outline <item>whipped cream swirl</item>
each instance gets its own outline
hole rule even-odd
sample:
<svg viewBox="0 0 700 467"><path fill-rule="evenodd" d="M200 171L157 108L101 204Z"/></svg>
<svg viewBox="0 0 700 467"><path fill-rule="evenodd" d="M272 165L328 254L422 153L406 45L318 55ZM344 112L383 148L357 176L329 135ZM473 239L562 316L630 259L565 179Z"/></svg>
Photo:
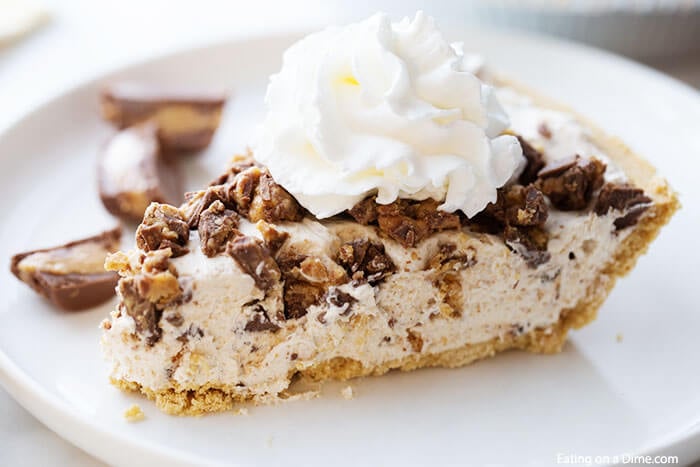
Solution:
<svg viewBox="0 0 700 467"><path fill-rule="evenodd" d="M370 194L376 194L378 204L389 204L398 198L421 199L433 198L443 203L439 209L450 212L460 210L470 217L483 210L488 203L496 200L496 189L518 174L525 164L521 148L515 136L499 135L508 125L508 118L497 101L493 90L470 72L460 45L448 44L432 18L420 13L393 24L385 14L378 13L364 21L343 27L332 27L302 39L285 52L281 71L271 77L266 96L267 115L254 148L255 157L268 167L276 181L318 218L326 218L348 209Z"/></svg>

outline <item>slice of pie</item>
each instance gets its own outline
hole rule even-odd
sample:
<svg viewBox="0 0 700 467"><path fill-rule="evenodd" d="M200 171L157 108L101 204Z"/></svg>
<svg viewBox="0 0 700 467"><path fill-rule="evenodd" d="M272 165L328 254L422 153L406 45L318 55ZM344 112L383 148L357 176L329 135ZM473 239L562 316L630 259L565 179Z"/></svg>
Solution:
<svg viewBox="0 0 700 467"><path fill-rule="evenodd" d="M511 348L543 353L559 352L569 330L590 323L619 276L626 275L679 205L672 190L647 162L570 111L553 104L512 83L472 68L458 47L447 44L428 17L419 13L414 19L392 24L383 14L344 28L333 28L305 38L286 52L282 71L273 77L267 95L268 116L251 154L234 158L227 170L203 191L188 193L183 207L152 203L136 233L137 249L109 257L106 267L120 272L118 307L104 323L102 343L115 386L144 393L168 414L194 414L230 409L238 401L269 402L285 397L293 378L342 379L431 366L457 367Z"/></svg>

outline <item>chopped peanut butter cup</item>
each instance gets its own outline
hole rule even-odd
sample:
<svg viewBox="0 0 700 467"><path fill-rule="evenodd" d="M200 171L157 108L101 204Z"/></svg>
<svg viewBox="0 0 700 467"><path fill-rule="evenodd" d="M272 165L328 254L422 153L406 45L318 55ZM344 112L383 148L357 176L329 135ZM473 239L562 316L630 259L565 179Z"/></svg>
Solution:
<svg viewBox="0 0 700 467"><path fill-rule="evenodd" d="M149 121L153 122L158 128L157 135L163 150L169 152L197 151L208 146L219 124L223 107L227 99L226 92L181 87L169 89L167 87L128 82L113 85L105 88L102 93L101 105L103 118L121 129Z"/></svg>
<svg viewBox="0 0 700 467"><path fill-rule="evenodd" d="M177 204L182 200L182 178L179 168L176 164L161 157L155 126L151 124L145 124L120 131L104 147L98 159L98 185L100 197L106 209L112 214L125 220L140 221L148 205L153 202Z"/></svg>

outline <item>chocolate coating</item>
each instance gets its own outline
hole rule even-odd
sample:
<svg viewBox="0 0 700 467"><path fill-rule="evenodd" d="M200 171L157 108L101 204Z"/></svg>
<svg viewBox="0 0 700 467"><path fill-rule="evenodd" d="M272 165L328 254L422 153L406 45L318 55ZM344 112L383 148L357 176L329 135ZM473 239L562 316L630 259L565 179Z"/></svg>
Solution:
<svg viewBox="0 0 700 467"><path fill-rule="evenodd" d="M121 226L97 235L51 248L34 250L14 255L11 260L11 272L18 278L57 307L69 311L81 310L93 307L102 303L114 296L119 274L98 269L95 265L103 263L106 255L118 249L121 235ZM44 258L43 265L41 260L36 261L28 268L24 262L34 255Z"/></svg>
<svg viewBox="0 0 700 467"><path fill-rule="evenodd" d="M227 99L226 92L183 87L177 88L169 88L165 86L153 86L142 83L123 82L104 88L101 97L102 117L121 129L148 121L154 122L158 127L158 137L162 148L166 153L198 151L208 146L219 124L223 107Z"/></svg>
<svg viewBox="0 0 700 467"><path fill-rule="evenodd" d="M123 219L137 222L142 220L145 211L151 202L167 203L177 205L182 201L182 176L178 165L161 157L160 149L157 137L157 127L150 123L122 130L111 139L102 150L98 160L97 173L99 193L104 206L112 214Z"/></svg>

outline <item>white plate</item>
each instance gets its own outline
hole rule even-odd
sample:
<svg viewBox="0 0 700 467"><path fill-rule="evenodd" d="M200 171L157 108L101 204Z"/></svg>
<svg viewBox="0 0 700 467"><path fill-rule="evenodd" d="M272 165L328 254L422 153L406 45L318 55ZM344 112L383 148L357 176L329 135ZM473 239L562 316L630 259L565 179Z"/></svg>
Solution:
<svg viewBox="0 0 700 467"><path fill-rule="evenodd" d="M554 464L558 455L601 456L663 452L681 456L682 463L700 456L700 350L697 276L700 191L696 178L700 167L700 99L694 91L651 71L601 52L539 39L472 31L451 35L465 40L467 49L483 51L493 66L575 107L627 141L657 164L682 194L685 207L640 261L634 273L618 285L594 324L575 334L559 356L541 356L514 352L457 370L433 369L351 382L358 396L349 402L339 395L339 384L329 384L322 398L252 409L247 417L227 414L197 418L176 418L164 415L143 398L122 393L109 385L98 345L98 324L107 314L111 303L89 312L70 314L55 311L7 273L10 253L77 237L112 225L96 197L94 171L95 151L111 130L97 118L96 97L101 83L121 78L231 86L236 92L212 148L187 163L192 188L219 171L230 154L244 147L253 126L261 117L262 95L269 73L279 68L280 54L293 37L267 37L188 51L134 66L72 90L37 109L0 136L0 209L3 227L0 237L2 300L0 307L0 380L7 390L46 425L88 452L110 463L135 465L224 463L272 465L468 464ZM140 403L148 420L135 424L126 423L122 413L132 403Z"/></svg>

